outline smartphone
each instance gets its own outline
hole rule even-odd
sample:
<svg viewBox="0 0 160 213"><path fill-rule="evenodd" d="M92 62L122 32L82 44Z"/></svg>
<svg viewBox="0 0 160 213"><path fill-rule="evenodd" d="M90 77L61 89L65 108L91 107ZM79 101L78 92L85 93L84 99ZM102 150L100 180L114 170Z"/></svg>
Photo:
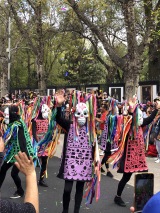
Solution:
<svg viewBox="0 0 160 213"><path fill-rule="evenodd" d="M135 175L135 179L134 196L134 202L135 212L139 213L142 212L143 208L149 199L153 196L154 192L154 174L152 173L139 173Z"/></svg>

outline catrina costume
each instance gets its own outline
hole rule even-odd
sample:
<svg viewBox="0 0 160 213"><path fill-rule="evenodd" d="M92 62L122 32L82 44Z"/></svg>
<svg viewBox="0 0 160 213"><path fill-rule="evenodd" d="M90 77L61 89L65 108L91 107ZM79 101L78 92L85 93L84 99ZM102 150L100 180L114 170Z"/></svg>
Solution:
<svg viewBox="0 0 160 213"><path fill-rule="evenodd" d="M32 119L32 128L33 140L37 141L35 142L37 143L41 141L44 137L48 130L49 124L49 120L48 118L50 109L49 108L46 104L42 104L41 108L38 115L35 119ZM47 150L43 150L43 147L41 147L41 148L38 152L38 157L40 158L41 166L40 176L39 181L39 185L41 186L48 187L48 186L44 181L44 176L46 171L47 165L48 154Z"/></svg>
<svg viewBox="0 0 160 213"><path fill-rule="evenodd" d="M100 143L100 147L104 152L104 156L102 160L101 165L105 164L107 171L109 168L109 163L107 163L107 161L111 154L111 150L113 150L117 149L121 132L122 127L121 120L122 122L121 115L115 115L115 110L113 110L109 112L110 113L106 116L106 120L104 125L104 129L102 132ZM109 98L108 101L108 105L113 109L117 106L117 102L115 99L111 98ZM114 177L113 176L108 170L106 175L110 177ZM103 170L102 171L103 173Z"/></svg>
<svg viewBox="0 0 160 213"><path fill-rule="evenodd" d="M58 177L65 180L65 183L63 197L63 213L68 213L69 209L70 195L72 190L73 182L76 181L76 189L75 200L74 213L78 213L79 211L83 195L83 190L85 181L90 183L93 179L93 147L96 136L95 133L95 125L94 118L96 114L96 99L94 95L85 95L85 104L80 102L81 91L75 91L71 97L72 109L72 113L74 110L73 117L73 121L68 120L64 119L61 115L61 109L59 106L57 109L56 122L63 128L65 132L63 152L62 153L61 165L59 170Z"/></svg>
<svg viewBox="0 0 160 213"><path fill-rule="evenodd" d="M148 169L145 156L145 147L144 143L142 127L152 122L157 113L157 110L154 110L150 116L146 118L142 118L142 113L138 106L138 104L133 113L126 116L123 116L123 130L119 143L118 150L109 158L108 162L110 162L114 163L114 167L117 166L118 168L117 172L122 173L123 173L122 179L120 181L118 185L117 194L117 195L114 200L116 204L122 206L126 206L126 205L121 198L121 195L126 184L130 179L133 172L147 171Z"/></svg>
<svg viewBox="0 0 160 213"><path fill-rule="evenodd" d="M56 124L55 119L56 113L56 109L55 109L51 112L50 108L53 104L54 102L54 98L49 96L46 96L42 97L37 97L33 102L28 108L26 115L26 122L28 126L29 132L32 139L34 150L38 153L40 168L40 172L39 185L44 187L48 187L44 180L44 176L48 177L47 176L47 166L49 158L53 157L56 151L59 137L61 132L61 128Z"/></svg>
<svg viewBox="0 0 160 213"><path fill-rule="evenodd" d="M56 109L54 109L51 113L50 107L52 107L54 102L54 97L48 96L44 96L42 97L38 97L34 99L33 103L30 104L27 110L26 115L26 121L29 131L30 136L31 136L34 149L37 154L39 158L40 172L39 185L44 187L48 187L48 186L44 181L44 176L48 177L47 176L47 166L49 158L53 157L56 151L58 143L58 140L61 132L61 128L56 124L55 119L56 113Z"/></svg>
<svg viewBox="0 0 160 213"><path fill-rule="evenodd" d="M29 135L28 130L23 120L20 118L18 106L12 104L9 108L9 122L8 127L3 137L5 144L6 152L4 158L4 162L1 168L0 173L0 189L2 185L6 175L6 173L11 166L13 166L12 168L11 175L16 185L17 189L15 193L11 198L16 198L21 197L24 195L24 191L21 184L21 180L19 176L18 175L19 171L17 167L13 164L17 161L16 160L14 156L20 151L24 152L29 156L27 157L32 156L34 160L36 158L32 145L31 139Z"/></svg>

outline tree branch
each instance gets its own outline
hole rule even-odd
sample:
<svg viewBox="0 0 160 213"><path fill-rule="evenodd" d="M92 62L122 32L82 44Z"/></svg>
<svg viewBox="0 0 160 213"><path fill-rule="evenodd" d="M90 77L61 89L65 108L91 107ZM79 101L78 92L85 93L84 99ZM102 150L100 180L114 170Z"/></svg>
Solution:
<svg viewBox="0 0 160 213"><path fill-rule="evenodd" d="M103 32L86 17L83 12L80 11L77 3L73 0L68 0L69 3L72 8L77 15L80 20L82 21L89 27L93 34L95 34L102 43L104 47L104 48L113 62L122 69L123 69L124 65L124 63L123 59L118 56L107 40L106 37Z"/></svg>
<svg viewBox="0 0 160 213"><path fill-rule="evenodd" d="M34 11L35 13L36 11L36 9L32 1L28 0L27 1Z"/></svg>
<svg viewBox="0 0 160 213"><path fill-rule="evenodd" d="M34 45L29 35L27 30L25 30L23 24L21 20L18 16L16 12L15 7L13 5L13 1L11 0L7 0L9 5L10 5L11 10L13 14L15 20L18 28L22 36L27 40L33 51L37 56L37 49Z"/></svg>

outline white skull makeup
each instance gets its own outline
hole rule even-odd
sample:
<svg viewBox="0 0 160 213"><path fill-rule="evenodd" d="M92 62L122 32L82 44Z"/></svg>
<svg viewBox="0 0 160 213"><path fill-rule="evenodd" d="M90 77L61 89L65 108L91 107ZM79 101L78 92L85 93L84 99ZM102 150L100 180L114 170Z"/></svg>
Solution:
<svg viewBox="0 0 160 213"><path fill-rule="evenodd" d="M126 103L123 107L123 115L127 115L128 114L129 106L127 106Z"/></svg>
<svg viewBox="0 0 160 213"><path fill-rule="evenodd" d="M88 118L88 112L89 112L85 103L80 103L76 105L76 109L75 116L77 119L77 123L78 121L79 126L81 126L85 125L86 121L87 116Z"/></svg>
<svg viewBox="0 0 160 213"><path fill-rule="evenodd" d="M9 107L5 108L4 113L4 121L8 126L9 122L9 108L7 108Z"/></svg>
<svg viewBox="0 0 160 213"><path fill-rule="evenodd" d="M43 104L41 109L42 115L43 118L46 119L48 118L50 109L49 108L46 104Z"/></svg>
<svg viewBox="0 0 160 213"><path fill-rule="evenodd" d="M141 126L143 123L143 115L142 111L138 108L138 126Z"/></svg>

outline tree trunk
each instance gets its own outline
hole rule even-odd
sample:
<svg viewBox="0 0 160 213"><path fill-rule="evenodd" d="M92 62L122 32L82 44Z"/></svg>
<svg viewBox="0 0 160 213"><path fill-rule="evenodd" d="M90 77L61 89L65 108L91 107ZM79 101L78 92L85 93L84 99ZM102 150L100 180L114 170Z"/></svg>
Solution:
<svg viewBox="0 0 160 213"><path fill-rule="evenodd" d="M125 97L127 100L132 97L133 97L133 95L137 94L138 87L139 83L139 73L133 73L133 71L131 70L127 70L129 71L124 73L125 85Z"/></svg>
<svg viewBox="0 0 160 213"><path fill-rule="evenodd" d="M155 80L160 81L160 37L159 35L155 35L155 32L158 32L160 31L160 23L159 21L155 27L154 26L155 30L155 31L154 30L151 39L152 37L152 39L149 45L149 54L148 52L149 56L148 75L149 80ZM159 9L160 11L160 6L158 7Z"/></svg>
<svg viewBox="0 0 160 213"><path fill-rule="evenodd" d="M27 82L28 86L26 87L31 88L31 68L30 64L31 62L30 58L30 54L29 50L25 51L27 52L27 62L28 76L28 84Z"/></svg>
<svg viewBox="0 0 160 213"><path fill-rule="evenodd" d="M42 14L42 4L40 1L37 7L36 6L37 23L37 29L36 27L37 35L38 44L37 61L37 69L38 83L38 87L40 95L46 95L46 80L44 66L43 67L44 61L44 46L43 35L43 31Z"/></svg>
<svg viewBox="0 0 160 213"><path fill-rule="evenodd" d="M123 11L125 24L126 28L127 36L128 52L124 70L123 69L124 73L125 91L125 95L127 99L128 99L134 96L133 95L137 94L138 87L139 81L139 76L142 65L142 61L140 61L140 56L138 51L138 47L136 37L135 17L134 6L134 1L132 0L128 0L127 3L123 4L122 5L122 9Z"/></svg>
<svg viewBox="0 0 160 213"><path fill-rule="evenodd" d="M37 70L38 84L38 89L41 96L46 95L46 91L47 93L46 88L46 79L43 67L43 65L38 65L37 63Z"/></svg>
<svg viewBox="0 0 160 213"><path fill-rule="evenodd" d="M8 93L7 86L7 74L3 73L1 75L0 85L1 91L0 95L1 94L0 96L1 98L7 94Z"/></svg>
<svg viewBox="0 0 160 213"><path fill-rule="evenodd" d="M150 43L149 48L149 61L148 70L149 68L148 73L148 79L152 81L156 81L154 80L160 81L160 39Z"/></svg>

